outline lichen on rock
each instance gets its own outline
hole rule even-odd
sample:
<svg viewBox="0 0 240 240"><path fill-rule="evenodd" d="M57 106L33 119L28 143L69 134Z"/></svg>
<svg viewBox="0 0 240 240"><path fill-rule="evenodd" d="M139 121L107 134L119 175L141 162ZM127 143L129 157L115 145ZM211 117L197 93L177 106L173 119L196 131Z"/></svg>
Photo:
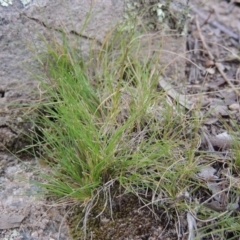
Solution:
<svg viewBox="0 0 240 240"><path fill-rule="evenodd" d="M0 4L5 7L6 7L13 4L13 1L11 0L0 0Z"/></svg>
<svg viewBox="0 0 240 240"><path fill-rule="evenodd" d="M0 0L0 5L5 6L3 7L7 7L13 4L13 1L11 0ZM32 0L21 0L21 2L24 6L30 3Z"/></svg>
<svg viewBox="0 0 240 240"><path fill-rule="evenodd" d="M143 21L145 26L150 30L161 31L167 29L175 30L177 34L178 33L184 33L185 27L188 17L189 13L189 9L186 0L144 0L125 0L125 10L124 19L137 19L141 21L141 25Z"/></svg>
<svg viewBox="0 0 240 240"><path fill-rule="evenodd" d="M18 117L13 115L11 116L0 117L0 151L9 150L7 151L15 152L22 149L32 142L30 137L30 132L32 127L32 123L26 119L23 120L21 117Z"/></svg>

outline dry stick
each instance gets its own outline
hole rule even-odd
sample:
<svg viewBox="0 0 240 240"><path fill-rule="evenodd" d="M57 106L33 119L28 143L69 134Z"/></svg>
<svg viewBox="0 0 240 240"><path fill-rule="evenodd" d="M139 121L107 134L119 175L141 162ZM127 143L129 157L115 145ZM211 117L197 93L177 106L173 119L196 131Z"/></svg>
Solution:
<svg viewBox="0 0 240 240"><path fill-rule="evenodd" d="M213 55L209 49L208 45L207 45L204 37L201 31L199 23L197 16L196 17L196 25L198 30L199 36L202 42L203 46L207 52L209 56L210 60L214 61L215 63L215 65L220 73L224 79L228 84L235 92L239 97L240 95L240 93L228 78L222 69L220 63L216 63Z"/></svg>
<svg viewBox="0 0 240 240"><path fill-rule="evenodd" d="M214 11L212 10L211 10L208 17L206 18L208 19L204 19L206 20L202 23L201 28L206 24L207 24Z"/></svg>
<svg viewBox="0 0 240 240"><path fill-rule="evenodd" d="M220 63L215 63L216 66L219 72L220 72L224 79L235 92L239 97L240 95L240 93L237 89L228 78L222 69Z"/></svg>

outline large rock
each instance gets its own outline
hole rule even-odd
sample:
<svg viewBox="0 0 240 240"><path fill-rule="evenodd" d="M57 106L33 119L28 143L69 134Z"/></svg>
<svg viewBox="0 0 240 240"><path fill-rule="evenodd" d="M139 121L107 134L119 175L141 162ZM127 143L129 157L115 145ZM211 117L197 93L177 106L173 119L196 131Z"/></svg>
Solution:
<svg viewBox="0 0 240 240"><path fill-rule="evenodd" d="M63 1L44 1L40 4L35 2L24 7L20 2L15 2L7 7L0 6L0 50L1 48L0 58L0 150L8 149L13 150L19 149L26 144L23 133L32 125L24 120L24 115L29 108L23 108L25 103L31 103L40 98L37 79L42 70L40 66L36 60L37 54L44 50L44 45L42 41L43 36L48 39L64 31L73 38L78 39L81 44L79 47L83 52L88 52L90 44L95 41L99 46L108 31L122 18L123 8L123 1L119 0L91 1L77 1L79 0Z"/></svg>
<svg viewBox="0 0 240 240"><path fill-rule="evenodd" d="M181 78L184 76L184 61L182 57L184 56L186 38L182 34L183 28L185 21L185 0L171 1L171 5L167 6L168 1L152 0L148 1L142 0L103 0L70 0L66 1L60 0L53 1L47 0L41 1L21 1L26 4L30 2L28 5L24 5L19 1L13 1L13 4L6 7L0 6L0 47L1 51L0 56L0 136L0 150L4 150L5 146L11 149L16 148L21 148L24 144L24 137L22 134L30 125L25 122L24 115L29 108L23 108L23 104L33 102L41 97L41 93L38 88L37 80L42 70L37 61L37 55L45 50L45 46L41 40L43 36L47 39L51 39L64 32L75 41L79 48L83 53L87 53L91 45L101 46L107 34L118 22L128 18L135 17L146 23L147 29L143 38L141 38L142 50L141 57L151 57L154 52L159 52L160 60L160 68L163 69L168 77ZM144 8L148 10L143 11Z"/></svg>

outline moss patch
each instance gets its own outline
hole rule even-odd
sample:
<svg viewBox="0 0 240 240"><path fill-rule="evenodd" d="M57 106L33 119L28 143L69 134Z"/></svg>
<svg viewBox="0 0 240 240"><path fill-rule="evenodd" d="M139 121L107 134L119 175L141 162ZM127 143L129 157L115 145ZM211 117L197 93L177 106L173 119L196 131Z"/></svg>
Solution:
<svg viewBox="0 0 240 240"><path fill-rule="evenodd" d="M154 211L148 207L143 207L143 206L137 197L132 194L128 194L123 196L119 195L112 199L112 210L109 203L102 214L98 216L104 208L104 204L105 202L103 198L99 199L98 203L91 212L88 219L87 226L86 239L100 240L125 239L150 239L159 236L163 231L164 226L167 222L166 216L162 210L153 209ZM83 207L76 206L69 218L70 232L73 239L84 239L84 233L82 228L83 212ZM156 215L161 216L161 221Z"/></svg>

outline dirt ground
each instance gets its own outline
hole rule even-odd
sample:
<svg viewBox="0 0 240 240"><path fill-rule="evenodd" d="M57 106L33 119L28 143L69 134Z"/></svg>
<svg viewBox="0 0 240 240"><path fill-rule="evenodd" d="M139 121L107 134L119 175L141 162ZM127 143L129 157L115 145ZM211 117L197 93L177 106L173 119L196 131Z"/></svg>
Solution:
<svg viewBox="0 0 240 240"><path fill-rule="evenodd" d="M190 5L192 9L187 40L187 52L186 56L190 61L186 65L186 81L184 85L175 81L176 90L185 95L193 102L201 95L202 106L201 110L202 114L209 114L203 126L203 131L208 137L202 140L201 147L210 151L218 151L225 160L232 141L221 120L223 119L235 130L233 120L240 124L240 105L239 101L240 91L239 87L240 75L239 47L240 43L240 5L238 1L212 0L201 1L195 0L190 0ZM30 240L55 240L59 239L64 240L71 239L66 219L67 213L67 206L57 206L39 196L42 190L28 181L36 179L36 171L43 166L38 164L38 159L27 156L16 157L0 148L0 239L7 240L13 239ZM118 235L110 234L109 230L101 229L109 233L109 237L105 239L139 240L176 239L187 239L188 229L186 219L181 237L176 231L174 224L170 223L166 229L166 221L156 221L145 209L139 213L138 219L134 218L140 205L136 205L115 227L119 229ZM22 147L20 135L22 130L30 126L26 124L20 124L23 128L15 130L8 123L8 117L2 114L6 110L5 97L11 98L13 102L21 97L35 100L28 91L19 89L14 91L6 91L6 89L14 88L14 83L6 85L0 86L0 108L1 112L0 139L7 146L15 145L18 149ZM132 224L125 224L128 218L133 218ZM37 84L29 82L28 85L32 85L31 89L35 88ZM22 116L19 115L17 121L22 123ZM22 111L15 109L15 115ZM220 211L226 207L222 203ZM126 231L130 235L121 234ZM191 64L190 60L197 64ZM94 239L104 239L99 237Z"/></svg>

